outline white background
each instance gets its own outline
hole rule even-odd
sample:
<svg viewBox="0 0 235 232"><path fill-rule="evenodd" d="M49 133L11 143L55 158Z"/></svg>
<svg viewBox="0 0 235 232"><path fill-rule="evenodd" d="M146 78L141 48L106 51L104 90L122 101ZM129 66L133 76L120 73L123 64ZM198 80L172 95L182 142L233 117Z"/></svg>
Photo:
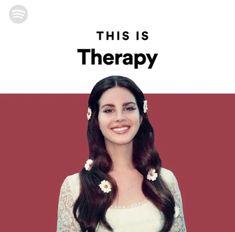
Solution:
<svg viewBox="0 0 235 232"><path fill-rule="evenodd" d="M136 82L145 93L235 93L235 14L234 1L225 0L217 1L200 0L194 1L170 0L158 1L102 0L96 1L66 0L21 0L17 1L7 0L1 0L0 5L0 93L89 93L94 84L100 79L109 75L118 74L130 77ZM146 64L135 70L132 66L118 65L90 65L82 66L81 61L81 55L76 52L77 48L95 48L98 53L159 53L152 69L148 69ZM18 4L24 5L28 11L28 18L23 24L14 24L9 17L9 11L11 7ZM105 40L99 41L96 31L129 31L131 38L127 41L123 40L109 41ZM150 38L146 41L136 41L132 36L137 31L148 31Z"/></svg>

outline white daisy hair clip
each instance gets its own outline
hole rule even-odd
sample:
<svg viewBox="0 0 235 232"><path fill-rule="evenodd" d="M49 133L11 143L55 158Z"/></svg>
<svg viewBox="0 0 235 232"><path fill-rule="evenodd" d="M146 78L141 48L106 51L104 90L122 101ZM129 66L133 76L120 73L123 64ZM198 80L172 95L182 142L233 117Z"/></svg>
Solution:
<svg viewBox="0 0 235 232"><path fill-rule="evenodd" d="M88 159L85 164L84 167L86 171L90 171L92 167L94 161L92 159Z"/></svg>
<svg viewBox="0 0 235 232"><path fill-rule="evenodd" d="M90 107L88 107L87 114L87 120L91 120L90 119L92 115L92 111Z"/></svg>
<svg viewBox="0 0 235 232"><path fill-rule="evenodd" d="M147 179L151 181L155 181L157 179L158 175L158 172L157 174L156 169L152 168L148 171L147 178Z"/></svg>
<svg viewBox="0 0 235 232"><path fill-rule="evenodd" d="M109 181L105 180L102 180L100 184L99 185L100 189L105 193L107 193L111 192L112 188L112 187Z"/></svg>
<svg viewBox="0 0 235 232"><path fill-rule="evenodd" d="M147 113L148 107L147 100L144 100L143 103L143 112L146 113Z"/></svg>

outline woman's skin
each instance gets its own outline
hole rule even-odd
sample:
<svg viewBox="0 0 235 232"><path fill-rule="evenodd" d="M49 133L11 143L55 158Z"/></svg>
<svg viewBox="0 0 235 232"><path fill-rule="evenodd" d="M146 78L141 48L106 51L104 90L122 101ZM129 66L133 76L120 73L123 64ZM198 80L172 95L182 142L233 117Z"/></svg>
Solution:
<svg viewBox="0 0 235 232"><path fill-rule="evenodd" d="M142 191L142 185L143 177L134 167L132 161L133 139L137 132L142 121L134 95L127 89L119 87L116 87L109 89L103 93L99 101L99 111L98 120L100 129L104 137L106 148L113 162L113 167L109 174L114 178L118 186L118 193L116 198L113 203L114 206L129 206L144 201L145 197Z"/></svg>

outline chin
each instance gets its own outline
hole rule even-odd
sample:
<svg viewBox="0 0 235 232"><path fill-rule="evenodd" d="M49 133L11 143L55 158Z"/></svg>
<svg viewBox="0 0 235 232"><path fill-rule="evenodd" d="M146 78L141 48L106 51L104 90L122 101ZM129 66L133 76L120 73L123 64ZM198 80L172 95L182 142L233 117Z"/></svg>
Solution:
<svg viewBox="0 0 235 232"><path fill-rule="evenodd" d="M132 143L132 141L127 141L129 142L125 141L119 141L117 142L112 142L112 144L123 146L124 145L128 145Z"/></svg>
<svg viewBox="0 0 235 232"><path fill-rule="evenodd" d="M128 145L132 143L133 142L133 138L120 138L118 139L111 139L106 141L109 143L115 145Z"/></svg>

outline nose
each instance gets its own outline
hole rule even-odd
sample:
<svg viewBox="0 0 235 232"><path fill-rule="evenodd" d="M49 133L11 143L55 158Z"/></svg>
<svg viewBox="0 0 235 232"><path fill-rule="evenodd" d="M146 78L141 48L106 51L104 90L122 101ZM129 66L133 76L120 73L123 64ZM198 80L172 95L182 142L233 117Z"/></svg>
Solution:
<svg viewBox="0 0 235 232"><path fill-rule="evenodd" d="M121 121L125 120L125 116L123 111L121 110L117 110L116 113L116 121Z"/></svg>

